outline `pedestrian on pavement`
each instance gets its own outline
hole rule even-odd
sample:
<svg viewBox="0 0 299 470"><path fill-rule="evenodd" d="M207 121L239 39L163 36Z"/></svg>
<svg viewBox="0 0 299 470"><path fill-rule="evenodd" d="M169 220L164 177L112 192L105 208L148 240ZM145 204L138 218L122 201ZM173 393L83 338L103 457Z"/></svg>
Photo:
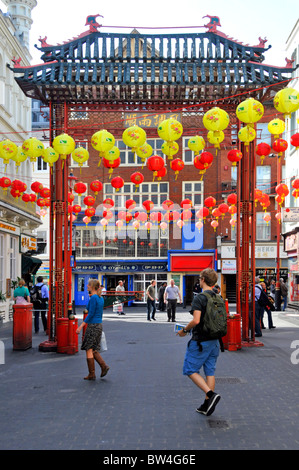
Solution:
<svg viewBox="0 0 299 470"><path fill-rule="evenodd" d="M256 337L260 337L262 336L261 325L261 321L264 309L265 308L258 303L259 299L261 295L262 288L260 285L260 281L259 277L255 277L255 326L254 324L255 330L255 335Z"/></svg>
<svg viewBox="0 0 299 470"><path fill-rule="evenodd" d="M30 298L29 289L26 287L24 279L20 279L18 285L18 287L14 290L14 294L15 303L18 304L26 304L26 302L30 303Z"/></svg>
<svg viewBox="0 0 299 470"><path fill-rule="evenodd" d="M287 306L288 292L288 288L283 279L284 278L280 278L280 285L281 293L283 304L282 310L285 311L285 310Z"/></svg>
<svg viewBox="0 0 299 470"><path fill-rule="evenodd" d="M164 301L164 295L167 284L166 282L163 282L158 291L158 310L161 311L165 311L166 307L166 303Z"/></svg>
<svg viewBox="0 0 299 470"><path fill-rule="evenodd" d="M100 354L101 340L103 328L102 327L102 319L104 303L104 300L101 294L100 284L98 280L94 279L90 279L87 287L90 294L90 298L87 307L88 315L77 329L75 333L79 334L84 326L87 325L82 344L80 349L86 351L86 357L89 374L83 380L96 380L95 369L95 359L101 368L101 377L104 377L108 373L109 368Z"/></svg>
<svg viewBox="0 0 299 470"><path fill-rule="evenodd" d="M203 331L203 325L207 302L206 296L199 294L194 299L192 303L192 310L193 318L184 329L180 330L177 335L184 337L188 332L192 330L192 335L191 339L188 343L183 368L183 374L188 376L193 382L196 385L206 394L204 403L196 410L199 413L209 416L213 413L217 404L221 398L219 394L215 393L215 372L217 359L219 355L220 346L218 339L210 339ZM217 281L217 273L212 269L209 268L202 271L200 277L200 284L203 292L207 292L210 295L214 296L213 287ZM201 376L199 372L202 366L205 374L206 380Z"/></svg>
<svg viewBox="0 0 299 470"><path fill-rule="evenodd" d="M37 282L30 291L31 301L33 303L34 313L34 323L35 333L39 333L39 317L41 312L42 323L45 333L47 329L47 315L49 295L48 285L44 284L42 275L37 277Z"/></svg>
<svg viewBox="0 0 299 470"><path fill-rule="evenodd" d="M275 284L276 284L274 279L272 279L270 285L270 295L273 300L275 300Z"/></svg>
<svg viewBox="0 0 299 470"><path fill-rule="evenodd" d="M124 292L125 290L124 284L122 280L121 279L118 283L118 286L116 288L116 292ZM121 311L117 313L120 315L125 315L124 310L124 302L119 302L121 306Z"/></svg>
<svg viewBox="0 0 299 470"><path fill-rule="evenodd" d="M171 322L175 322L176 311L177 303L177 299L179 296L179 300L181 304L182 302L181 295L179 289L175 284L174 280L172 279L171 278L170 285L166 287L164 295L164 301L166 302L167 299L167 308L168 322L173 321Z"/></svg>
<svg viewBox="0 0 299 470"><path fill-rule="evenodd" d="M193 288L193 298L198 294L201 292L200 281L200 279L198 279L195 284Z"/></svg>
<svg viewBox="0 0 299 470"><path fill-rule="evenodd" d="M267 288L265 282L261 282L260 284L268 297L269 301L269 304L265 306L265 307L263 311L261 323L262 327L262 329L265 329L265 324L264 326L263 317L265 311L266 311L268 318L268 328L270 329L277 328L273 325L272 314L272 310L275 310L274 301L274 300L267 292Z"/></svg>
<svg viewBox="0 0 299 470"><path fill-rule="evenodd" d="M147 301L147 319L148 321L155 320L156 304L155 291L156 281L152 280L146 291Z"/></svg>

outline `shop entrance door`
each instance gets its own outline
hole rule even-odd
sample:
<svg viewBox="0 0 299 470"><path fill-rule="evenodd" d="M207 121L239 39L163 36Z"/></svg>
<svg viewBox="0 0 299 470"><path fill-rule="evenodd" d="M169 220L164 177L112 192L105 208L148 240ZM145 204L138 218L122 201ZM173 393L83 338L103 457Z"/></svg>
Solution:
<svg viewBox="0 0 299 470"><path fill-rule="evenodd" d="M193 288L199 278L199 277L198 273L197 275L186 275L185 278L185 284L184 301L184 305L189 305L192 303L193 297Z"/></svg>
<svg viewBox="0 0 299 470"><path fill-rule="evenodd" d="M75 305L78 306L85 306L88 304L89 298L89 294L87 288L88 283L89 279L98 279L98 275L92 274L76 274L75 277Z"/></svg>

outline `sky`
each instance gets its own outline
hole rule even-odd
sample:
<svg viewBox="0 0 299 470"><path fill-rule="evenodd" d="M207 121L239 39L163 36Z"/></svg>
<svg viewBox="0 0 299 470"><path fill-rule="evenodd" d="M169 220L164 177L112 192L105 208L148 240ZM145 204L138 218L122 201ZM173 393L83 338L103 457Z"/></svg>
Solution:
<svg viewBox="0 0 299 470"><path fill-rule="evenodd" d="M88 30L88 26L85 26L87 16L99 14L104 17L97 19L105 26L122 26L143 27L164 27L203 26L207 21L204 15L219 16L221 25L219 31L245 44L254 45L259 44L258 37L267 38L267 45L273 46L265 55L264 63L279 66L285 66L285 44L299 17L299 0L249 0L245 2L240 0L213 0L210 5L200 0L151 0L147 2L132 0L126 2L119 0L109 0L109 2L100 2L96 0L50 0L37 0L38 4L32 11L31 47L32 63L37 65L40 61L41 52L34 48L34 44L40 45L38 38L47 36L47 42L54 45L68 40ZM205 32L206 28L190 29L158 30L159 33L184 32ZM102 32L130 32L130 29L117 29L104 27ZM7 7L0 0L0 7L3 12L7 12ZM155 33L155 30L143 30L139 32Z"/></svg>

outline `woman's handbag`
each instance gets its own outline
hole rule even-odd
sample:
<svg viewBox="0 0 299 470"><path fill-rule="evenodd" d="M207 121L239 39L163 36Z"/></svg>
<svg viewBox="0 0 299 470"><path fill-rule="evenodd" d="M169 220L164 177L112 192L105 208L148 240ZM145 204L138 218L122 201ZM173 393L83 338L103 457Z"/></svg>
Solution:
<svg viewBox="0 0 299 470"><path fill-rule="evenodd" d="M108 351L107 350L107 343L105 333L102 331L101 339L100 344L100 352Z"/></svg>

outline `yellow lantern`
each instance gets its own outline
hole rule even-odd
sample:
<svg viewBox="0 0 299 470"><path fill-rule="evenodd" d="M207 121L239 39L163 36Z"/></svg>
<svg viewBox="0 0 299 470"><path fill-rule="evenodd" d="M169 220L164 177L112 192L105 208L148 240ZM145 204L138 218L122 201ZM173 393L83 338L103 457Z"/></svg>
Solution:
<svg viewBox="0 0 299 470"><path fill-rule="evenodd" d="M275 106L276 110L284 114L284 118L291 117L291 113L299 109L299 92L292 88L285 88L276 93L273 101Z"/></svg>
<svg viewBox="0 0 299 470"><path fill-rule="evenodd" d="M237 105L236 114L240 121L252 127L254 123L258 121L263 117L264 113L264 106L258 101L253 98L249 98Z"/></svg>
<svg viewBox="0 0 299 470"><path fill-rule="evenodd" d="M10 159L13 159L17 153L18 149L17 145L15 144L11 141L7 139L1 142L0 143L0 157L4 160L5 168L5 172Z"/></svg>
<svg viewBox="0 0 299 470"><path fill-rule="evenodd" d="M193 137L191 137L188 141L188 148L192 151L196 152L196 154L205 148L205 141L203 138L203 137L197 135Z"/></svg>
<svg viewBox="0 0 299 470"><path fill-rule="evenodd" d="M213 132L215 131L209 131L207 135L207 138L210 144L213 144L215 148L218 149L220 148L220 143L224 140L225 136L223 131ZM217 150L216 150L216 154L217 154Z"/></svg>
<svg viewBox="0 0 299 470"><path fill-rule="evenodd" d="M182 124L178 121L172 118L170 118L165 120L160 123L157 129L158 134L160 138L169 143L178 140L181 136L183 132L183 128Z"/></svg>
<svg viewBox="0 0 299 470"><path fill-rule="evenodd" d="M144 145L146 141L146 133L143 129L136 125L132 126L131 126L124 131L122 137L124 143L129 147L130 147L133 153L136 153L138 148Z"/></svg>
<svg viewBox="0 0 299 470"><path fill-rule="evenodd" d="M283 133L285 130L285 122L282 120L278 118L271 120L268 124L268 129L270 133L274 135L274 138L279 138L279 135Z"/></svg>
<svg viewBox="0 0 299 470"><path fill-rule="evenodd" d="M206 112L203 118L203 123L204 127L210 131L215 131L213 132L222 131L228 126L229 122L229 116L227 112L217 107L215 107L210 109L210 110Z"/></svg>
<svg viewBox="0 0 299 470"><path fill-rule="evenodd" d="M23 151L21 145L19 148L18 146L17 152L13 158L12 156L12 160L14 160L16 164L17 170L17 174L21 163L27 160L27 156Z"/></svg>
<svg viewBox="0 0 299 470"><path fill-rule="evenodd" d="M256 132L255 132L254 128L253 128L249 126L244 126L244 127L240 129L238 133L238 137L241 142L245 143L245 146L248 146L250 142L254 140L256 136Z"/></svg>
<svg viewBox="0 0 299 470"><path fill-rule="evenodd" d="M81 174L81 169L83 165L83 163L89 159L89 152L83 147L79 147L75 149L72 154L72 159L76 162L77 162L80 168L80 172Z"/></svg>
<svg viewBox="0 0 299 470"><path fill-rule="evenodd" d="M104 153L104 158L107 160L111 163L112 163L120 157L120 151L118 147L114 146L112 148Z"/></svg>
<svg viewBox="0 0 299 470"><path fill-rule="evenodd" d="M178 152L179 148L179 145L177 144L178 143L174 141L172 142L164 142L162 145L161 149L162 153L168 156L168 159L172 159L174 155Z"/></svg>
<svg viewBox="0 0 299 470"><path fill-rule="evenodd" d="M42 156L43 150L44 150L44 146L42 142L34 137L30 137L30 138L24 141L22 147L23 152L25 153L32 163L36 162L38 157Z"/></svg>
<svg viewBox="0 0 299 470"><path fill-rule="evenodd" d="M115 143L115 139L113 135L111 133L104 129L103 129L93 134L93 135L91 139L91 143L94 149L98 151L99 152L99 156L100 158L98 166L100 166L101 160L105 155L105 151L106 152L112 149Z"/></svg>
<svg viewBox="0 0 299 470"><path fill-rule="evenodd" d="M144 144L138 148L137 148L136 152L137 156L141 159L142 163L143 166L147 158L151 156L153 152L153 149L151 145L147 143Z"/></svg>
<svg viewBox="0 0 299 470"><path fill-rule="evenodd" d="M60 154L61 159L64 160L66 159L67 155L71 154L75 149L75 142L73 138L67 134L61 134L54 139L52 145L55 151Z"/></svg>
<svg viewBox="0 0 299 470"><path fill-rule="evenodd" d="M51 173L52 172L52 168L54 163L59 159L59 154L51 147L47 147L43 152L42 157L45 162L48 163L51 169Z"/></svg>

